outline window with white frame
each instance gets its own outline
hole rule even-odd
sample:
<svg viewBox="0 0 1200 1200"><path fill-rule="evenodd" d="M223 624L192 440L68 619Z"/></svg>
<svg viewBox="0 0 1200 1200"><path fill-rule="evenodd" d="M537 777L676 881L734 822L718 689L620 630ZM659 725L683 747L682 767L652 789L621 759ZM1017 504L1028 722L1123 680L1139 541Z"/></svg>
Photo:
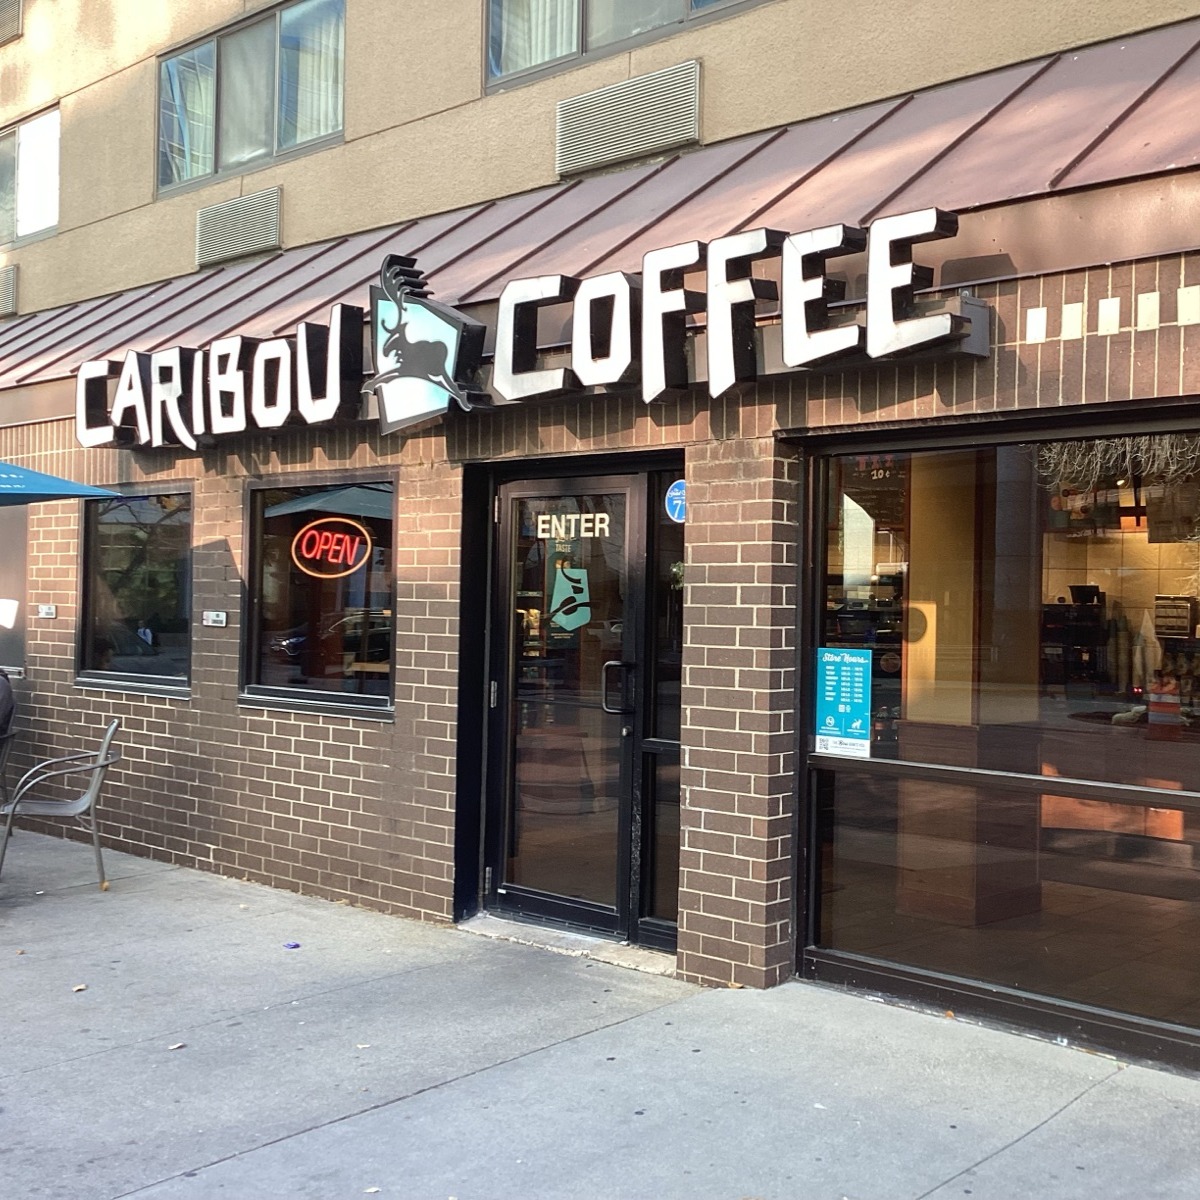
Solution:
<svg viewBox="0 0 1200 1200"><path fill-rule="evenodd" d="M158 185L162 189L218 173L239 170L340 133L343 119L344 0L302 0L170 57L159 63Z"/></svg>
<svg viewBox="0 0 1200 1200"><path fill-rule="evenodd" d="M59 216L59 111L55 109L0 132L0 245L52 228L57 225Z"/></svg>
<svg viewBox="0 0 1200 1200"><path fill-rule="evenodd" d="M489 0L488 79L492 82L562 60L568 60L655 31L669 32L669 26L681 25L712 10L739 2L739 0Z"/></svg>

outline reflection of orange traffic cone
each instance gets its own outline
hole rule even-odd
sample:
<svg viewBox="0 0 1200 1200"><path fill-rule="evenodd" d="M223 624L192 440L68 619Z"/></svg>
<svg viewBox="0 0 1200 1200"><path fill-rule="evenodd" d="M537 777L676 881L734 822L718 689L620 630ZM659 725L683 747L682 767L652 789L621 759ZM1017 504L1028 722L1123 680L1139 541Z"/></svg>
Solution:
<svg viewBox="0 0 1200 1200"><path fill-rule="evenodd" d="M1180 733L1182 722L1177 679L1156 670L1147 698L1148 708L1149 737L1156 740L1176 740Z"/></svg>

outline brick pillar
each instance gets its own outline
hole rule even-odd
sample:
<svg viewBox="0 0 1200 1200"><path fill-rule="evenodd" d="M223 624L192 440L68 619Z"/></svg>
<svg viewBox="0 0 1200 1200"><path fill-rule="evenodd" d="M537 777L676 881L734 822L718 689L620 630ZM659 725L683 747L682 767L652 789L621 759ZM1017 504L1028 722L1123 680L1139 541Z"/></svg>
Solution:
<svg viewBox="0 0 1200 1200"><path fill-rule="evenodd" d="M793 887L794 661L798 485L795 452L769 438L739 439L704 444L689 453L682 760L681 857L678 969L684 979L712 985L773 986L793 974L795 957L790 917Z"/></svg>

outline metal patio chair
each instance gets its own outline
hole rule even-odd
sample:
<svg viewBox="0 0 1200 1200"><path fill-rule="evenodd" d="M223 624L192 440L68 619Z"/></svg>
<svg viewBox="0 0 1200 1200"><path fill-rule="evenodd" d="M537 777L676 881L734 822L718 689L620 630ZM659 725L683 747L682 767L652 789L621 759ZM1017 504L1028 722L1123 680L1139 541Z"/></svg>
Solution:
<svg viewBox="0 0 1200 1200"><path fill-rule="evenodd" d="M120 753L111 747L120 725L119 719L113 719L106 728L96 751L79 752L39 763L21 778L11 796L0 807L0 814L6 817L4 835L0 839L0 872L3 865L14 820L17 815L57 818L73 818L92 834L101 891L108 890L101 853L99 829L95 811L107 770L120 759ZM35 796L34 792L49 782L75 780L70 789L75 794L63 800Z"/></svg>

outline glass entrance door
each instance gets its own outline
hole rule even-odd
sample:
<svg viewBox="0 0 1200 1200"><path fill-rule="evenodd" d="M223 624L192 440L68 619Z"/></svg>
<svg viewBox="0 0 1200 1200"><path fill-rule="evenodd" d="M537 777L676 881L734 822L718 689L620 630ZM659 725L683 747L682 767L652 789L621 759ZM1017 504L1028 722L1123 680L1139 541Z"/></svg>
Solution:
<svg viewBox="0 0 1200 1200"><path fill-rule="evenodd" d="M648 520L648 498L663 486L657 474L517 482L500 489L498 606L494 627L499 637L493 671L488 857L491 907L664 945L673 941L678 872L678 656L682 635L682 525L672 527L678 548ZM659 575L673 596L663 597Z"/></svg>

